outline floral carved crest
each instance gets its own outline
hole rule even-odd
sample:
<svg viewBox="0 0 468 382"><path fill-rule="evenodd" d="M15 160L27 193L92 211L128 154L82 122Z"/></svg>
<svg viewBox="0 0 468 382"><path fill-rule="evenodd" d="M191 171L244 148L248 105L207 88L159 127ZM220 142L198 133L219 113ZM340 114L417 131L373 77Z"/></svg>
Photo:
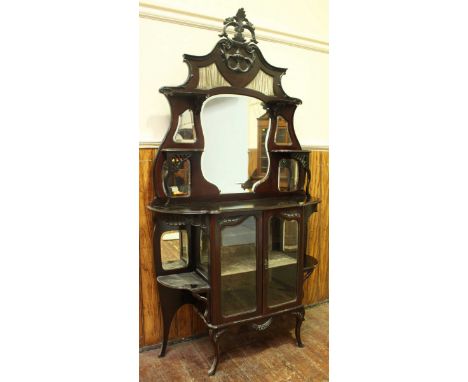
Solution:
<svg viewBox="0 0 468 382"><path fill-rule="evenodd" d="M221 53L228 68L236 72L246 73L251 68L256 58L255 50L254 48L258 42L255 37L255 29L252 23L246 18L246 14L243 8L240 8L235 16L226 18L224 22L223 32L218 36L226 38L221 42ZM227 32L229 27L234 27L235 32L233 38L230 38ZM243 33L245 29L250 32L251 36L250 40L246 40Z"/></svg>

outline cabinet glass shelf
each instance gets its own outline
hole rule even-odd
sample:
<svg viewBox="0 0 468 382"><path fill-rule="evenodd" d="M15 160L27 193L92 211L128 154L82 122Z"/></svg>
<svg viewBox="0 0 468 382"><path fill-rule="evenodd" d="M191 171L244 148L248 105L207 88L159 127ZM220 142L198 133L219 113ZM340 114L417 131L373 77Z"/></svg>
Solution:
<svg viewBox="0 0 468 382"><path fill-rule="evenodd" d="M252 272L256 270L256 259L252 257L249 253L236 253L231 256L226 256L225 263L221 276L227 276L241 273ZM295 254L289 255L286 253L279 251L272 251L270 254L268 265L269 268L275 268L295 264L297 260Z"/></svg>

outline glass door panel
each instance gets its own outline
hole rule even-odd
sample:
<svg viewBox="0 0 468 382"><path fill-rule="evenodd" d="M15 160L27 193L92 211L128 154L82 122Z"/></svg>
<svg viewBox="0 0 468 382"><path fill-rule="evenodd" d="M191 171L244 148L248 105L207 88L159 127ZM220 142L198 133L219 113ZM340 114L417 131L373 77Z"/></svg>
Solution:
<svg viewBox="0 0 468 382"><path fill-rule="evenodd" d="M269 219L268 236L268 252L266 264L267 290L267 304L269 308L279 305L295 301L297 297L297 279L298 257L299 233L299 225L297 220L287 220L278 216L274 216Z"/></svg>
<svg viewBox="0 0 468 382"><path fill-rule="evenodd" d="M254 216L250 216L236 225L232 226L226 226L221 229L221 254L220 258L221 270L221 312L224 317L232 316L257 311L257 284L256 280L257 274L257 254L256 231L256 220Z"/></svg>
<svg viewBox="0 0 468 382"><path fill-rule="evenodd" d="M197 252L197 267L198 271L208 279L209 259L210 246L210 242L208 234L206 228L200 228L199 234L200 238L199 245L199 249Z"/></svg>

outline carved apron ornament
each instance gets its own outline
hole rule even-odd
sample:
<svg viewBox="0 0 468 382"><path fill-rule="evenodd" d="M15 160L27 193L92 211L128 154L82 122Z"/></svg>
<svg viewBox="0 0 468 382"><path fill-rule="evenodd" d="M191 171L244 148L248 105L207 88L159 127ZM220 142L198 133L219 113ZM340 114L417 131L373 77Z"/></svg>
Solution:
<svg viewBox="0 0 468 382"><path fill-rule="evenodd" d="M221 53L226 64L229 69L238 72L245 73L251 68L256 58L255 51L255 47L258 42L255 37L255 29L252 23L250 23L246 17L244 9L240 8L235 16L224 19L224 25L223 32L218 36L226 38L221 41ZM234 27L235 33L232 39L228 36L227 29L230 27ZM251 32L251 38L248 42L244 37L243 32L245 29Z"/></svg>

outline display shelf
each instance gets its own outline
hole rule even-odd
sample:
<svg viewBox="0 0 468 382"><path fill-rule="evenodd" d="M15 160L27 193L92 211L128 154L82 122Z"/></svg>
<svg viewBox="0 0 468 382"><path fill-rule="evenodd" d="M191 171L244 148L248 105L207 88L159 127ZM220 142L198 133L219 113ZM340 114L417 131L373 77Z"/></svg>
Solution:
<svg viewBox="0 0 468 382"><path fill-rule="evenodd" d="M157 281L164 286L175 289L184 289L199 293L207 292L210 288L209 284L199 275L195 272L186 272L184 273L180 273L168 275L160 276L157 277Z"/></svg>
<svg viewBox="0 0 468 382"><path fill-rule="evenodd" d="M308 205L317 205L321 200L317 198L308 199L302 196L295 197L282 197L244 200L230 201L197 201L193 200L167 204L166 202L157 199L152 202L148 207L151 211L172 214L220 214L226 212L262 211L267 210L302 207Z"/></svg>
<svg viewBox="0 0 468 382"><path fill-rule="evenodd" d="M227 276L236 274L256 271L256 256L245 252L243 253L233 253L222 258L223 263L221 276ZM268 264L269 269L293 264L297 263L297 258L281 251L274 251L270 253Z"/></svg>

